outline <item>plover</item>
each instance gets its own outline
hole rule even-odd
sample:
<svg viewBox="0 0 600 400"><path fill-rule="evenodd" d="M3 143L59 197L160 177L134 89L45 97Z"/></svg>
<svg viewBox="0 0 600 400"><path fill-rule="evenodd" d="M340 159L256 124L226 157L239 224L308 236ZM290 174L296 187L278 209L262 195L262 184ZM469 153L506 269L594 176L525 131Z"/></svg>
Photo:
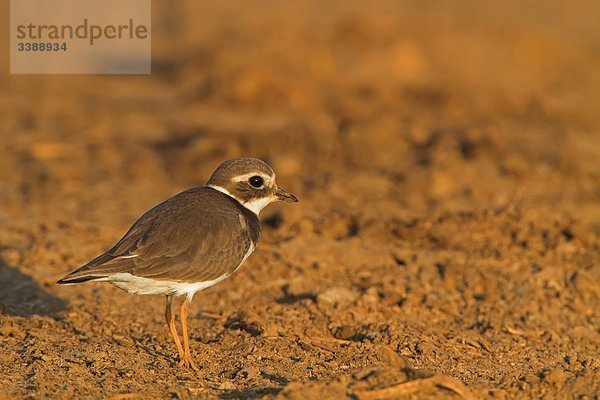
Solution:
<svg viewBox="0 0 600 400"><path fill-rule="evenodd" d="M187 324L188 309L195 293L219 283L236 272L255 249L260 235L259 213L267 204L280 200L297 203L297 198L277 186L273 169L263 161L252 158L239 158L224 162L214 172L205 186L190 189L170 198L146 212L112 248L59 280L57 284L72 284L90 281L107 282L130 293L140 295L166 295L165 318L180 357L179 365L197 369L190 352ZM183 339L182 347L171 310L173 296L185 296L180 311Z"/></svg>

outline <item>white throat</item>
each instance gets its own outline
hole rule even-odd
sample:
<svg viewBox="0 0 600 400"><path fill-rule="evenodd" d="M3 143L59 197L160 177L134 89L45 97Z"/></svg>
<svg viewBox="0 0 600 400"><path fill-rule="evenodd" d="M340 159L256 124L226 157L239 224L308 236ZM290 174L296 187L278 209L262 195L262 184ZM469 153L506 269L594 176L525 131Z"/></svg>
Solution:
<svg viewBox="0 0 600 400"><path fill-rule="evenodd" d="M247 202L242 202L227 190L225 188L215 185L210 184L205 186L207 186L225 194L239 202L243 206L258 216L261 210L276 199L269 197L254 200Z"/></svg>

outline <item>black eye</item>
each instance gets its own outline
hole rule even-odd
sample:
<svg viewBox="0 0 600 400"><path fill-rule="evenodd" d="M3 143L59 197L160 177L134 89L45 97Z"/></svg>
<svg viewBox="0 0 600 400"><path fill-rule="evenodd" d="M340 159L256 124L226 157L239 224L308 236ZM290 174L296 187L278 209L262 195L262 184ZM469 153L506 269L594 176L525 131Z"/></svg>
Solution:
<svg viewBox="0 0 600 400"><path fill-rule="evenodd" d="M250 185L256 188L260 188L263 184L263 178L259 176L254 176L249 179L249 181Z"/></svg>

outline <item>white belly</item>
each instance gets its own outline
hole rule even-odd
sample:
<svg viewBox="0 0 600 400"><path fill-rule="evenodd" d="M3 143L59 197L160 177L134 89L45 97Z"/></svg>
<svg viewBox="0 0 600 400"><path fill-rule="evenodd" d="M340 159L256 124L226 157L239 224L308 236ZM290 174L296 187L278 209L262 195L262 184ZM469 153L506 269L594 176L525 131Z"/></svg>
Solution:
<svg viewBox="0 0 600 400"><path fill-rule="evenodd" d="M225 274L213 280L193 283L172 281L151 279L152 278L139 277L129 273L118 273L107 277L96 280L99 281L106 281L123 290L136 295L161 295L186 296L191 301L195 293L210 287L224 280L231 275ZM240 263L234 271L234 273L238 270L254 250L256 246L252 243L247 252Z"/></svg>
<svg viewBox="0 0 600 400"><path fill-rule="evenodd" d="M195 293L210 287L218 283L227 278L227 274L210 281L199 282L191 283L161 280L157 280L149 278L140 277L127 273L118 273L111 276L99 280L107 281L115 286L132 294L139 295L163 295L186 296L191 300Z"/></svg>

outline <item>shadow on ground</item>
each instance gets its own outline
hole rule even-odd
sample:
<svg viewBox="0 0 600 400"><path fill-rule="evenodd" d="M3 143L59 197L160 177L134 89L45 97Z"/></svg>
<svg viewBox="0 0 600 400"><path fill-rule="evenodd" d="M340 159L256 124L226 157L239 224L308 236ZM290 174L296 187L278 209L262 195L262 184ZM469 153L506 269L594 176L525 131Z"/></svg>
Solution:
<svg viewBox="0 0 600 400"><path fill-rule="evenodd" d="M8 265L4 259L0 258L0 313L25 317L29 317L33 315L49 316L56 319L58 313L66 308L67 301L51 294L45 290L31 277Z"/></svg>

